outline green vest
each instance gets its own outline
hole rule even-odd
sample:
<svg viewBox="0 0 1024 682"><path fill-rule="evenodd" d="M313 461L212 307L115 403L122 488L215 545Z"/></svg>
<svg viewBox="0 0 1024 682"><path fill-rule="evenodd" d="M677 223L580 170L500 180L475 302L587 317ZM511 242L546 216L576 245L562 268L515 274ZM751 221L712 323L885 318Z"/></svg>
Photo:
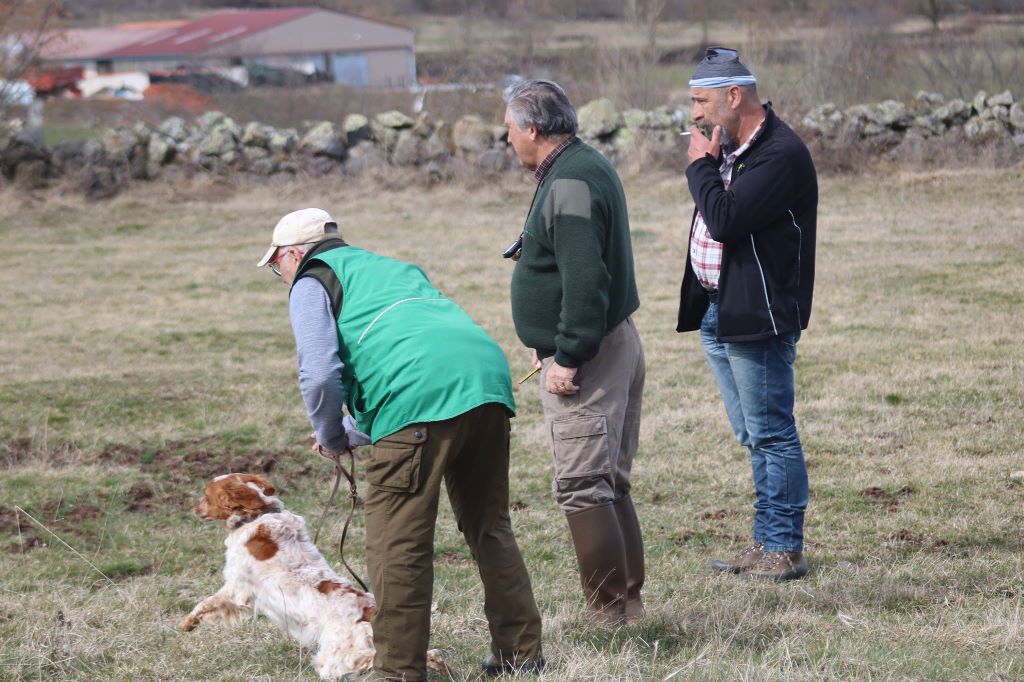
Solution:
<svg viewBox="0 0 1024 682"><path fill-rule="evenodd" d="M465 311L434 288L419 267L351 246L312 252L296 273L296 281L316 262L322 262L332 270L340 285L340 312L335 308L347 406L358 425L375 442L413 423L448 420L486 403L501 403L514 415L515 407L508 364L501 348Z"/></svg>

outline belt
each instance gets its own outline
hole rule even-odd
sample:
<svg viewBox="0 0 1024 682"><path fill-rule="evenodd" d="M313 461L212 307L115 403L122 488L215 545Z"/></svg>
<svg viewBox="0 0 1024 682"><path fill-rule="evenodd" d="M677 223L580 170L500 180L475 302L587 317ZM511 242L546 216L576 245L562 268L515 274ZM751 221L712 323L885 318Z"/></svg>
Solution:
<svg viewBox="0 0 1024 682"><path fill-rule="evenodd" d="M718 304L719 291L717 290L704 290L708 297L709 302Z"/></svg>

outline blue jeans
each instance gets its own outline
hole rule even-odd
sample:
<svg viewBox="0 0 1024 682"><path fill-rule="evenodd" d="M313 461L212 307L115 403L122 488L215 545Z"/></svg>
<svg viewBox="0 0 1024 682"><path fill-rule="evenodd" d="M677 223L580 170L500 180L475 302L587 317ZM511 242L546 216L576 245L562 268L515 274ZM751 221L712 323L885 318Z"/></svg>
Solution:
<svg viewBox="0 0 1024 682"><path fill-rule="evenodd" d="M762 543L767 551L799 552L803 550L803 520L808 498L808 476L793 412L794 400L794 379L793 366L799 333L782 335L761 341L725 343L717 341L719 309L717 303L711 303L702 321L701 338L707 360L719 387L729 420L738 442L749 449L756 495L753 540Z"/></svg>

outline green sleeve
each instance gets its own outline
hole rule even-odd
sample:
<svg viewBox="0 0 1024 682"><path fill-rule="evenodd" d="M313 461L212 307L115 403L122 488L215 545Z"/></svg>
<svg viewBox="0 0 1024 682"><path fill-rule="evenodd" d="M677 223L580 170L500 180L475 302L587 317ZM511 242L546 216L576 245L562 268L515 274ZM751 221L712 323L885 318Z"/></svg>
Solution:
<svg viewBox="0 0 1024 682"><path fill-rule="evenodd" d="M555 337L555 361L562 366L577 367L596 355L606 332L611 277L605 262L605 210L587 182L577 179L555 179L544 207L554 248L554 252L562 287L561 309Z"/></svg>

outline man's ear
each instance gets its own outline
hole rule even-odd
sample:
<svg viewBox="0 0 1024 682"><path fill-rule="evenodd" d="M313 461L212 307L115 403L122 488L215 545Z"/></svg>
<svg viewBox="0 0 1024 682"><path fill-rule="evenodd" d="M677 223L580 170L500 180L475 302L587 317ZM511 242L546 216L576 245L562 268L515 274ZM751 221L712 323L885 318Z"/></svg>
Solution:
<svg viewBox="0 0 1024 682"><path fill-rule="evenodd" d="M536 125L531 124L528 128L527 131L530 137L530 140L535 142L540 136L539 130Z"/></svg>
<svg viewBox="0 0 1024 682"><path fill-rule="evenodd" d="M739 107L742 101L743 95L743 91L739 86L733 85L728 88L727 93L727 104L731 109L735 109Z"/></svg>

